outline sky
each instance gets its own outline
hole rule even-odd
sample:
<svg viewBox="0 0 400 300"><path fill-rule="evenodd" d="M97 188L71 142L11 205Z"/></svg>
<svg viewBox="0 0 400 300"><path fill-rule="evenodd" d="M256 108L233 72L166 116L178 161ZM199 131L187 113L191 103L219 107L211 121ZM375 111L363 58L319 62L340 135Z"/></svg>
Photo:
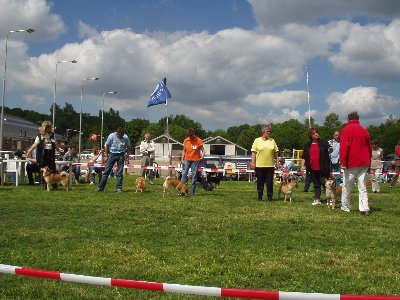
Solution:
<svg viewBox="0 0 400 300"><path fill-rule="evenodd" d="M199 123L207 130L223 129L244 124L280 123L290 119L307 122L309 114L321 126L327 114L336 113L344 123L349 112L358 110L362 125L381 125L390 114L398 120L400 112L400 0L204 0L200 1L186 0L67 0L0 0L0 73L6 80L4 106L33 110L49 114L54 101L62 107L69 102L78 113L82 106L82 112L97 116L104 98L104 110L115 109L127 121L137 118L145 119L155 122L166 115L182 114ZM156 86L165 76L171 96L167 105L158 105L147 108L148 99ZM18 32L7 34L10 30L34 28L34 33ZM77 59L78 63L61 62ZM98 81L85 79L98 76ZM115 90L117 94L102 94ZM5 54L7 36L7 61ZM4 76L5 61L7 69Z"/></svg>

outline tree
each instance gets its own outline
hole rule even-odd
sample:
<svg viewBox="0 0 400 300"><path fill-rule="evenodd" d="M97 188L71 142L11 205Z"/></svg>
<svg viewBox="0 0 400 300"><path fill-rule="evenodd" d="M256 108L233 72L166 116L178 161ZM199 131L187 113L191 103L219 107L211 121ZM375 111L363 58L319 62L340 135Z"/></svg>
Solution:
<svg viewBox="0 0 400 300"><path fill-rule="evenodd" d="M150 122L147 120L143 119L135 118L125 124L125 131L126 133L129 137L132 145L136 145L140 143L140 142L144 136L145 135L142 135L143 128L145 128L149 126Z"/></svg>
<svg viewBox="0 0 400 300"><path fill-rule="evenodd" d="M280 124L276 124L272 126L272 138L274 138L281 152L285 149L303 149L304 146L308 139L307 134L308 125L301 124L298 120L291 119Z"/></svg>
<svg viewBox="0 0 400 300"><path fill-rule="evenodd" d="M256 127L257 126L250 126L245 129L241 130L236 141L236 145L237 144L244 148L248 150L248 153L250 153L252 145L255 139L256 138L260 136L260 134Z"/></svg>
<svg viewBox="0 0 400 300"><path fill-rule="evenodd" d="M321 138L326 139L328 139L327 140L332 138L335 131L339 131L343 128L343 124L339 119L339 115L338 115L334 113L329 113L326 117L322 127L321 128Z"/></svg>

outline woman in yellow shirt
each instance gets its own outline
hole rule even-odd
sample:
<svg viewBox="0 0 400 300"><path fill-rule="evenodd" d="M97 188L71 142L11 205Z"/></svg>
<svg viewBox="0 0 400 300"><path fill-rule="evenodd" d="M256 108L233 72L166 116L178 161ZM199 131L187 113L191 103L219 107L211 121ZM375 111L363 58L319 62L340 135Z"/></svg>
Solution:
<svg viewBox="0 0 400 300"><path fill-rule="evenodd" d="M257 183L258 201L262 201L264 188L264 184L266 185L267 197L267 201L272 201L273 193L273 180L275 169L275 165L277 161L278 157L278 153L279 149L274 139L270 138L271 130L271 125L264 125L262 131L262 136L254 140L251 150L252 154L251 167L255 169L257 179Z"/></svg>

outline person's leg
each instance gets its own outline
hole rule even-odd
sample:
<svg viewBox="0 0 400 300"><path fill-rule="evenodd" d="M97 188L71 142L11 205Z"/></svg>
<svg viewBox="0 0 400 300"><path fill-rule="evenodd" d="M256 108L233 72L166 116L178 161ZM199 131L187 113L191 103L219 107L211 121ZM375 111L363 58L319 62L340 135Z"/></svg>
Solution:
<svg viewBox="0 0 400 300"><path fill-rule="evenodd" d="M98 186L98 191L104 191L104 189L107 183L108 177L112 171L114 165L117 159L117 158L114 153L110 153L110 155L106 163L106 165L100 182Z"/></svg>
<svg viewBox="0 0 400 300"><path fill-rule="evenodd" d="M154 178L154 172L151 168L149 171L148 169L148 174L149 182L152 183ZM154 162L154 158L149 158L149 166L153 167Z"/></svg>
<svg viewBox="0 0 400 300"><path fill-rule="evenodd" d="M372 173L373 171L372 186L372 191L375 193L379 191L380 191L380 186L379 182L380 174L380 169L371 169Z"/></svg>
<svg viewBox="0 0 400 300"><path fill-rule="evenodd" d="M342 194L341 199L341 210L344 211L349 212L350 210L350 203L351 197L352 185L354 184L355 178L354 172L353 168L348 169L347 167L344 171L343 178Z"/></svg>
<svg viewBox="0 0 400 300"><path fill-rule="evenodd" d="M397 174L393 176L390 182L390 186L388 187L392 188L397 182L399 175ZM400 166L395 166L395 172L398 173L400 172Z"/></svg>
<svg viewBox="0 0 400 300"><path fill-rule="evenodd" d="M368 170L368 167L358 167L357 170L357 180L359 195L359 211L362 212L367 212L369 211L368 198L367 190L365 182L365 178Z"/></svg>
<svg viewBox="0 0 400 300"><path fill-rule="evenodd" d="M191 165L191 162L186 160L184 161L183 162L182 178L181 181L187 185L188 181L188 175L189 169Z"/></svg>
<svg viewBox="0 0 400 300"><path fill-rule="evenodd" d="M147 166L148 164L148 158L150 157L146 156L142 156L141 161L141 166ZM142 171L142 176L146 178L147 169L145 168L143 168Z"/></svg>
<svg viewBox="0 0 400 300"><path fill-rule="evenodd" d="M321 176L320 171L311 171L311 179L313 183L314 189L314 202L312 203L313 205L320 204L321 204L320 200L321 192Z"/></svg>
<svg viewBox="0 0 400 300"><path fill-rule="evenodd" d="M34 183L33 176L33 172L34 164L27 164L26 169L27 174L28 178L28 183L29 185L33 185Z"/></svg>
<svg viewBox="0 0 400 300"><path fill-rule="evenodd" d="M192 180L190 189L191 195L195 195L197 180L198 173L197 168L198 170L199 161L193 161L191 165Z"/></svg>
<svg viewBox="0 0 400 300"><path fill-rule="evenodd" d="M339 163L337 164L332 164L332 171L338 174L334 174L334 176L336 180L336 186L340 186L341 182L342 182L341 177L340 170L341 172L341 167Z"/></svg>
<svg viewBox="0 0 400 300"><path fill-rule="evenodd" d="M309 188L311 184L311 174L306 174L305 181L304 192L308 192Z"/></svg>
<svg viewBox="0 0 400 300"><path fill-rule="evenodd" d="M88 170L89 174L88 173L90 184L93 184L95 181L96 172L95 171L95 167L93 166L89 166Z"/></svg>
<svg viewBox="0 0 400 300"><path fill-rule="evenodd" d="M265 179L266 181L267 197L268 201L272 201L273 197L273 183L274 173L275 171L273 167L269 168L266 168L266 175Z"/></svg>
<svg viewBox="0 0 400 300"><path fill-rule="evenodd" d="M266 182L266 168L256 168L257 184L258 201L262 201L264 186Z"/></svg>
<svg viewBox="0 0 400 300"><path fill-rule="evenodd" d="M123 152L122 154L118 154L117 159L117 168L115 172L116 180L116 190L118 191L122 191L123 173L125 159L124 156L125 156Z"/></svg>

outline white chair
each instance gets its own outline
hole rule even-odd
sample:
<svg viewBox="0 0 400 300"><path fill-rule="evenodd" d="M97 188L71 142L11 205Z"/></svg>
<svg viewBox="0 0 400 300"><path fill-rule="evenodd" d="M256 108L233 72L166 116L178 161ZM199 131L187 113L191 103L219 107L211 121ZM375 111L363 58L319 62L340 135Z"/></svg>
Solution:
<svg viewBox="0 0 400 300"><path fill-rule="evenodd" d="M5 154L6 164L5 162L5 167L3 175L3 182L15 182L16 187L17 186L19 185L19 180L21 173L21 163L16 161L14 162L11 158L10 160L9 154Z"/></svg>

